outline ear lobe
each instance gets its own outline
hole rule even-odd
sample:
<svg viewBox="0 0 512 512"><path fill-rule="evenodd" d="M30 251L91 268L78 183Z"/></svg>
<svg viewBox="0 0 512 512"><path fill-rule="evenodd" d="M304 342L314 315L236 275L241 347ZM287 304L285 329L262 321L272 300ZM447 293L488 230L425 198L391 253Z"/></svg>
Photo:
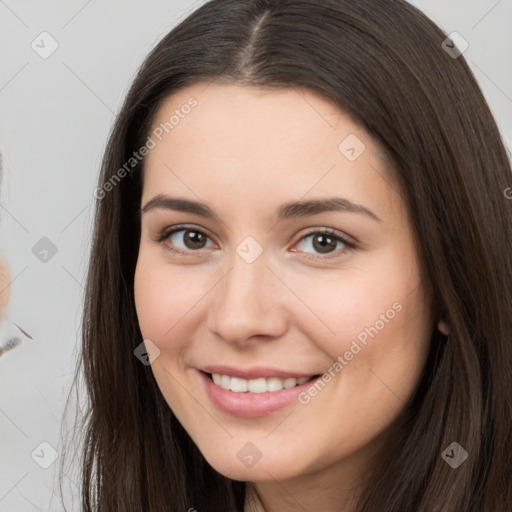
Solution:
<svg viewBox="0 0 512 512"><path fill-rule="evenodd" d="M446 336L447 336L450 334L450 330L447 324L442 320L438 322L438 330Z"/></svg>

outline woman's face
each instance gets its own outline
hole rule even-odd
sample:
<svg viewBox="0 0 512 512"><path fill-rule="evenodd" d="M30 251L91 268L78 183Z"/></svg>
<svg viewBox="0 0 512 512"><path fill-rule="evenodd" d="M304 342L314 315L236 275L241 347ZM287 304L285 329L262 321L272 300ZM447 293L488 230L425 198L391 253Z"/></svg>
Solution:
<svg viewBox="0 0 512 512"><path fill-rule="evenodd" d="M146 163L142 198L141 239L135 278L135 298L140 330L154 359L150 368L167 403L212 467L234 480L271 481L317 474L324 483L329 472L337 479L345 467L351 476L379 447L416 387L426 360L433 326L428 288L422 278L407 207L377 145L370 135L329 101L305 89L268 90L202 83L183 89L165 101L155 117ZM292 376L307 378L320 375L319 379L296 386ZM211 381L206 373L218 373L220 381L229 390Z"/></svg>

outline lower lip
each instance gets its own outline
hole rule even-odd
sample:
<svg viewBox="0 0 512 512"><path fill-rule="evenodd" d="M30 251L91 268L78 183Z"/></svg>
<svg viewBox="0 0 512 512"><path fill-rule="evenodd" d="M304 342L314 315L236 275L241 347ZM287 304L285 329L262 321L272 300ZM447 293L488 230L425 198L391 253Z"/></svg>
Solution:
<svg viewBox="0 0 512 512"><path fill-rule="evenodd" d="M205 384L207 394L215 405L221 410L226 413L241 417L252 418L265 416L283 408L298 400L298 395L312 385L321 377L313 379L301 385L291 388L283 389L279 391L259 393L243 392L234 392L223 388L215 384L206 373L199 371L200 374Z"/></svg>

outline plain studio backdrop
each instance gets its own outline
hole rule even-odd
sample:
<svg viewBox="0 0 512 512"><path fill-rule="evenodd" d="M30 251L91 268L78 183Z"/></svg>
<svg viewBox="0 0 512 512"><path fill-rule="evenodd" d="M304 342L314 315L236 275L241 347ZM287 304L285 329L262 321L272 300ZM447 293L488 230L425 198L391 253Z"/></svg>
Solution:
<svg viewBox="0 0 512 512"><path fill-rule="evenodd" d="M186 0L147 1L44 1L0 0L0 150L3 156L3 176L0 199L0 251L9 261L11 277L11 298L6 314L33 337L0 357L0 512L61 511L57 480L61 449L61 421L79 344L82 298L90 241L95 189L102 155L109 131L135 71L157 41L203 2ZM512 72L509 53L512 46L512 0L418 0L414 3L448 33L457 32L467 44L464 55L477 78L501 129L505 143L512 147ZM70 510L78 510L78 499L71 505L71 496L77 492L72 474L64 480L66 500Z"/></svg>

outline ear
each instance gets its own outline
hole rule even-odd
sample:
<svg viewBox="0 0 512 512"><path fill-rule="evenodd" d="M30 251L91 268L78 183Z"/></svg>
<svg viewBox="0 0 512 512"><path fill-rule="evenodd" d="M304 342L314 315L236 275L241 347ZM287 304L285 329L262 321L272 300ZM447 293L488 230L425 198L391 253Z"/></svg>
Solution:
<svg viewBox="0 0 512 512"><path fill-rule="evenodd" d="M2 257L0 257L0 318L4 318L10 296L11 287L10 286L10 274L8 265L6 260Z"/></svg>
<svg viewBox="0 0 512 512"><path fill-rule="evenodd" d="M450 330L447 324L442 320L440 320L437 327L440 332L447 336L450 334Z"/></svg>

